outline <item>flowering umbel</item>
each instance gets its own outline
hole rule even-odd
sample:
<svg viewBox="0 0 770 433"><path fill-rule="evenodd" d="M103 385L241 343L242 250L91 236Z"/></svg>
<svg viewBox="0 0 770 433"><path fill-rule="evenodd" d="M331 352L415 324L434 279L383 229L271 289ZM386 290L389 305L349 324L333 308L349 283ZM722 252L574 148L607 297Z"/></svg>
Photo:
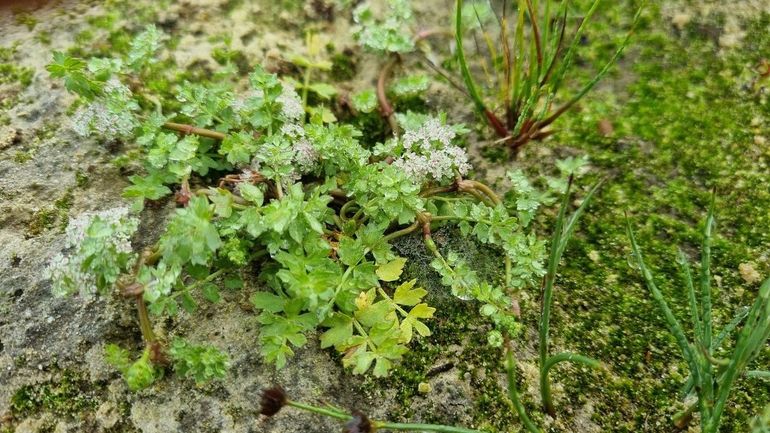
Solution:
<svg viewBox="0 0 770 433"><path fill-rule="evenodd" d="M278 413L282 407L286 405L288 401L285 391L281 386L274 386L273 387L263 390L261 394L260 403L260 414L270 417Z"/></svg>
<svg viewBox="0 0 770 433"><path fill-rule="evenodd" d="M417 183L422 183L428 180L445 181L454 178L455 172L464 176L470 171L471 167L468 161L468 156L465 150L452 143L458 132L452 127L444 124L442 120L437 118L429 118L418 128L407 128L400 142L404 152L393 161L393 166L401 170Z"/></svg>
<svg viewBox="0 0 770 433"><path fill-rule="evenodd" d="M131 238L138 226L138 219L130 215L129 210L123 207L96 212L84 213L70 221L65 233L65 252L57 254L52 258L44 272L44 276L53 280L52 291L60 296L79 292L85 296L110 288L117 280L121 272L125 271L133 264L135 257L131 244Z"/></svg>
<svg viewBox="0 0 770 433"><path fill-rule="evenodd" d="M375 429L371 422L365 414L359 411L354 411L352 419L346 423L342 433L373 433Z"/></svg>

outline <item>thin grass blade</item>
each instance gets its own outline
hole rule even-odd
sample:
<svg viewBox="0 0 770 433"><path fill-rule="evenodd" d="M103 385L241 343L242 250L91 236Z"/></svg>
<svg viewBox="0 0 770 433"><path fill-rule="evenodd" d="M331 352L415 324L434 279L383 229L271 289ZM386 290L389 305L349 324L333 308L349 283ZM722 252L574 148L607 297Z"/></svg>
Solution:
<svg viewBox="0 0 770 433"><path fill-rule="evenodd" d="M644 261L642 254L635 237L629 220L627 220L627 234L631 243L633 253L642 276L649 290L663 315L670 332L672 333L685 359L692 370L697 372L698 368L695 355L682 327L680 323L671 310L664 296L655 283L651 272Z"/></svg>

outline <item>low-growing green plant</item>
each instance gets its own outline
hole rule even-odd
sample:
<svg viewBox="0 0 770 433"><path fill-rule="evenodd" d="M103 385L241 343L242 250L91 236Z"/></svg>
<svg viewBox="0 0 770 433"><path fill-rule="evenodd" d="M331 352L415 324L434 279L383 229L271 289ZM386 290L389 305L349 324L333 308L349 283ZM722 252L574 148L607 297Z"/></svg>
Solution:
<svg viewBox="0 0 770 433"><path fill-rule="evenodd" d="M646 285L664 317L669 330L674 338L690 371L686 394L694 393L698 403L689 406L675 417L675 425L685 428L695 410L700 413L701 431L705 433L718 433L724 410L735 382L742 376L769 376L768 372L746 370L763 349L770 335L770 279L766 280L761 286L756 300L750 309L739 311L735 319L725 326L721 332L714 337L711 279L711 249L714 220L714 196L704 224L698 290L693 281L687 256L680 250L677 262L680 266L688 296L692 338L689 340L684 328L669 306L663 294L655 283L653 275L644 260L629 221L627 230L635 259ZM742 322L742 329L736 333L732 352L728 358L719 358L714 354L723 344L728 336L733 333Z"/></svg>
<svg viewBox="0 0 770 433"><path fill-rule="evenodd" d="M551 355L549 351L550 335L550 319L553 300L553 293L558 265L579 220L601 183L594 186L586 195L579 206L568 219L567 214L570 201L570 192L573 176L570 176L565 188L553 231L547 263L547 270L542 283L542 296L541 313L539 321L539 376L541 399L544 411L553 417L557 414L552 399L549 375L554 367L563 362L572 362L582 364L592 368L597 368L601 366L600 362L586 356L569 352L562 352ZM542 431L531 419L527 414L521 399L515 380L515 360L510 345L506 348L505 361L509 397L522 422L530 433L541 433ZM579 160L574 160L562 166L565 171L573 173L578 172L583 162Z"/></svg>
<svg viewBox="0 0 770 433"><path fill-rule="evenodd" d="M290 57L291 62L304 70L302 83L294 83L295 88L300 89L304 109L312 116L317 112L323 121L328 123L336 121L334 114L326 107L322 105L312 106L308 106L308 98L309 92L313 92L317 97L324 101L329 100L337 94L337 90L334 86L324 82L314 81L313 77L314 71L319 71L326 72L331 71L333 65L331 61L325 59L321 57L322 47L322 38L317 34L308 31L306 38L305 51L304 55L295 54Z"/></svg>
<svg viewBox="0 0 770 433"><path fill-rule="evenodd" d="M509 150L511 156L515 156L519 149L530 141L542 140L553 133L548 127L587 94L607 73L629 43L631 32L627 34L612 57L589 82L559 106L554 108L560 92L570 73L581 38L591 17L597 10L601 0L594 0L578 22L576 30L569 35L568 22L576 20L571 11L574 6L570 0L517 0L511 9L505 1L502 15L492 20L488 4L482 2L480 8L473 7L473 14L468 13L463 0L456 0L455 27L457 58L464 84L477 112L484 117L499 139ZM490 61L480 60L485 80L476 79L466 58L464 45L466 33L479 33L477 46L483 46ZM489 28L493 21L500 25L495 36ZM479 24L471 27L467 22L469 14ZM642 9L638 10L634 19L633 28L639 19ZM478 82L490 83L485 89ZM495 37L499 37L499 44L494 42ZM505 14L510 10L510 17Z"/></svg>
<svg viewBox="0 0 770 433"><path fill-rule="evenodd" d="M390 244L396 238L420 233L443 281L458 298L478 301L480 313L495 325L489 339L492 344L502 345L501 334L515 335L518 327L512 314L512 295L546 274L542 264L545 245L533 232L529 224L546 195L531 187L520 171L508 173L517 188L502 198L486 185L466 177L472 172L467 154L456 142L466 129L446 124L445 117L409 113L398 116L405 133L379 144L368 140L349 124L327 123L316 110L308 119L302 99L293 88L257 66L248 77L248 91L236 93L238 81L231 68L199 82L168 83L178 99L169 103L141 83L158 61L162 35L152 26L135 38L126 56L80 60L57 52L48 70L81 98L72 129L81 134L125 141L132 159L124 164L135 172L123 194L133 202L133 208L97 215L68 246L67 259L50 265L57 293L107 293L116 288L135 303L146 348L134 365L112 348L114 364L128 376L134 389L147 385L165 363L172 362L176 371L197 381L220 376L228 361L217 353L176 342L169 347L155 335L150 317L196 311L199 301L220 302L220 286L243 288L242 269L258 269L261 291L248 288L261 325L259 341L262 356L282 368L296 348L307 343L307 334L321 328L321 347L334 347L343 355L342 362L359 374L371 369L376 376L385 375L407 350L411 339L431 334L427 323L436 311L423 300L427 292L414 281L398 282L406 259L395 255ZM463 234L501 250L502 280L486 281L473 270L458 252L444 251L431 239L434 228L455 223ZM136 252L130 243L143 203L167 198L174 188L178 208L156 243Z"/></svg>

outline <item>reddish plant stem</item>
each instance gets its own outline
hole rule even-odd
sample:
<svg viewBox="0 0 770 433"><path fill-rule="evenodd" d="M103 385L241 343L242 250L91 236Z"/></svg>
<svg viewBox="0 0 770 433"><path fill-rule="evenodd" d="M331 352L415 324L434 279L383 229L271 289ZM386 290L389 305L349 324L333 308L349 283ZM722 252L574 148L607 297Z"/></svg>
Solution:
<svg viewBox="0 0 770 433"><path fill-rule="evenodd" d="M510 137L509 132L500 119L489 109L485 109L484 113L486 118L489 123L493 128L499 137L505 139Z"/></svg>
<svg viewBox="0 0 770 433"><path fill-rule="evenodd" d="M393 68L398 61L398 56L393 56L386 64L383 68L379 76L377 84L377 96L382 116L386 118L394 135L398 138L399 132L399 128L393 107L388 100L386 93L386 82Z"/></svg>

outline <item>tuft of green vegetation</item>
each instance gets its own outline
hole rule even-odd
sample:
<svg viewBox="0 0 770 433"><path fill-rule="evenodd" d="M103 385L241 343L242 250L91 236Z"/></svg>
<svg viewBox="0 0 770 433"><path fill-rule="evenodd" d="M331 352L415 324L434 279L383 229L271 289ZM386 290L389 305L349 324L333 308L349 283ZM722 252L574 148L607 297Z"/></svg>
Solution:
<svg viewBox="0 0 770 433"><path fill-rule="evenodd" d="M620 56L629 43L631 32L627 34L609 61L573 96L556 109L551 108L560 89L567 78L577 49L588 22L599 6L601 0L594 0L582 15L575 31L567 35L567 27L572 7L569 0L556 2L546 1L542 4L531 0L518 0L510 18L505 15L506 7L499 19L499 44L495 46L492 36L484 29L492 23L483 21L482 16L490 21L494 13L480 13L475 5L471 6L477 26L471 27L467 22L464 0L457 0L455 4L455 34L457 46L457 59L469 99L473 102L475 109L486 121L514 157L527 142L541 140L553 133L547 129L552 123L580 100L604 77ZM495 104L487 103L481 93L466 59L464 48L464 35L466 30L480 30L480 39L486 42L486 48L490 57L489 65L482 61L482 68L489 82L493 76L500 89L487 89L487 93L495 95ZM498 115L489 106L503 106L504 113ZM632 29L636 26L642 11L641 7L635 15ZM515 23L513 31L508 28L509 20ZM509 30L513 34L509 43Z"/></svg>
<svg viewBox="0 0 770 433"><path fill-rule="evenodd" d="M17 82L21 84L24 88L28 87L31 83L34 76L34 72L32 68L23 67L19 67L17 63L17 46L12 46L10 47L0 47L0 85Z"/></svg>
<svg viewBox="0 0 770 433"><path fill-rule="evenodd" d="M736 380L743 376L770 377L770 371L744 371L760 354L770 336L770 278L761 285L756 301L750 309L740 309L735 317L717 334L713 328L711 259L712 233L714 222L714 197L712 201L704 227L698 290L694 284L687 255L680 250L677 262L680 266L688 296L692 341L688 338L682 325L671 309L668 302L656 284L652 273L645 263L629 222L628 234L636 261L647 286L665 319L670 332L675 338L690 371L684 390L685 395L696 395L698 404L692 404L675 417L674 424L680 428L685 427L695 411L700 413L701 432L714 433L719 431L726 404ZM736 333L733 351L725 356L716 355L723 343L745 319L741 331Z"/></svg>
<svg viewBox="0 0 770 433"><path fill-rule="evenodd" d="M353 79L357 72L357 65L352 52L348 52L336 53L332 55L331 60L332 64L330 72L330 76L334 78L337 81L347 81Z"/></svg>
<svg viewBox="0 0 770 433"><path fill-rule="evenodd" d="M32 218L27 227L27 235L31 237L38 236L44 232L57 226L57 222L62 231L66 227L68 219L68 213L73 203L74 197L72 190L70 189L61 197L54 201L53 205L39 210L33 214Z"/></svg>
<svg viewBox="0 0 770 433"><path fill-rule="evenodd" d="M157 243L141 252L132 251L129 240L137 228L137 219L124 208L80 216L67 227L69 251L55 258L48 269L57 294L85 291L104 293L113 286L136 300L145 349L138 361L129 364L127 356L114 357L132 389L149 385L157 376L157 361L177 351L191 359L210 354L189 346L166 349L155 335L149 315L196 311L199 296L213 303L220 299L216 281L237 279L238 269L259 262L265 287L250 296L261 324L260 349L265 359L281 367L314 329L323 328L322 347L334 347L354 373L371 372L384 377L403 356L412 341L432 335L428 324L436 309L422 301L427 292L412 281L397 283L407 260L393 253L391 240L420 231L433 259L431 264L453 296L478 301L479 313L497 328L489 332L488 343L500 346L502 332L513 336L519 328L511 314L511 295L543 275L544 243L529 229L535 213L548 195L531 188L520 172L509 173L518 187L502 198L484 183L468 178L471 169L466 152L456 144L467 130L461 125L448 125L445 117L408 112L397 117L406 134L375 144L349 124L340 124L309 98L328 99L336 93L336 87L311 80L312 71L327 71L332 64L319 58L323 44L315 34L308 34L306 53L291 60L305 71L302 83L284 81L258 67L248 76L252 92L237 96L232 68L225 68L209 80L180 83L174 103L167 109L162 94L154 96L152 88L136 94L118 79L152 80L160 64L155 55L165 37L152 25L134 38L127 53L113 58L78 59L57 51L48 70L82 99L75 117L75 132L137 142L140 170L124 193L139 211L147 200L161 200L176 185L179 208ZM440 250L431 236L432 230L455 224L463 235L499 249L504 278L492 282L480 277L459 252ZM397 81L394 93L411 96L427 90L424 76ZM195 360L177 365L177 370L200 379L219 376L223 362L210 373ZM218 182L209 175L213 172L226 173ZM191 183L209 185L192 190Z"/></svg>
<svg viewBox="0 0 770 433"><path fill-rule="evenodd" d="M15 416L24 417L43 412L48 412L59 417L75 417L85 411L91 411L96 409L100 402L100 398L91 391L93 385L86 379L67 369L58 374L58 378L50 381L38 384L25 385L16 390L12 396L10 402L11 413Z"/></svg>
<svg viewBox="0 0 770 433"><path fill-rule="evenodd" d="M35 27L37 25L38 21L30 12L19 9L14 9L13 12L14 17L14 21L19 25L25 25L29 31L32 31Z"/></svg>

